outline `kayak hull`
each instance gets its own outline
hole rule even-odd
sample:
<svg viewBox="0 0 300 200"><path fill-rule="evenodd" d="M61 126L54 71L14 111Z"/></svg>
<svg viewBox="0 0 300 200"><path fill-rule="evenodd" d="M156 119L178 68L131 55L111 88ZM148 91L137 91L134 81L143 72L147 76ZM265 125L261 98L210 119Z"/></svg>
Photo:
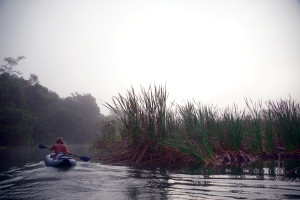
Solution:
<svg viewBox="0 0 300 200"><path fill-rule="evenodd" d="M61 155L57 160L55 154L53 153L50 154L45 157L45 162L46 166L57 167L72 167L76 165L76 160L67 155Z"/></svg>

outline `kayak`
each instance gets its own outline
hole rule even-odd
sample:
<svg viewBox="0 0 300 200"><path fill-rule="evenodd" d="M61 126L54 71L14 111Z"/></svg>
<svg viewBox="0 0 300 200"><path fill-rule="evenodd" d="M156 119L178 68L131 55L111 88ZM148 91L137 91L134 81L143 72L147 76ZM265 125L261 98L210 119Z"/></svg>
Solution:
<svg viewBox="0 0 300 200"><path fill-rule="evenodd" d="M76 160L67 155L63 154L60 154L56 155L55 153L51 153L45 157L45 162L46 166L59 167L71 167L76 165Z"/></svg>

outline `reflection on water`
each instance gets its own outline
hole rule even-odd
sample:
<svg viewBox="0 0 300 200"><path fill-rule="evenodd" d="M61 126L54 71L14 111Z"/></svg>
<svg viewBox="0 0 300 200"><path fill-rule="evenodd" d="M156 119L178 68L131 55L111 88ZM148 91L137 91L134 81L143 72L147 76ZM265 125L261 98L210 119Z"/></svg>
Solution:
<svg viewBox="0 0 300 200"><path fill-rule="evenodd" d="M68 170L49 167L45 166L43 161L30 162L20 167L11 167L0 172L0 199L203 199L231 199L235 198L242 199L300 199L299 169L292 170L300 166L300 161L268 162L258 162L246 168L232 167L227 167L215 169L193 169L178 171L169 171L161 169L148 170L119 166L104 165L100 163L83 162L79 161L76 166ZM284 177L289 171L290 173Z"/></svg>
<svg viewBox="0 0 300 200"><path fill-rule="evenodd" d="M222 167L215 169L211 168L207 169L200 168L196 169L183 170L182 173L202 174L206 178L218 177L224 175L228 178L237 179L249 179L266 180L270 180L285 179L291 181L299 182L300 176L300 160L268 161L264 161L260 160L246 167L241 168L236 166Z"/></svg>

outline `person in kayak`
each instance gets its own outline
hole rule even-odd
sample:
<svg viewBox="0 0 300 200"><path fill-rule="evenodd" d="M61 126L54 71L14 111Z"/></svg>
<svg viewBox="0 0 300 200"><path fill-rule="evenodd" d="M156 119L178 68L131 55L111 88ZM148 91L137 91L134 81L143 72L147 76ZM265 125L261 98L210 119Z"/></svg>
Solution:
<svg viewBox="0 0 300 200"><path fill-rule="evenodd" d="M58 137L56 140L56 145L52 146L50 150L50 151L54 150L56 155L61 154L70 154L72 153L68 151L67 147L64 142L62 137Z"/></svg>

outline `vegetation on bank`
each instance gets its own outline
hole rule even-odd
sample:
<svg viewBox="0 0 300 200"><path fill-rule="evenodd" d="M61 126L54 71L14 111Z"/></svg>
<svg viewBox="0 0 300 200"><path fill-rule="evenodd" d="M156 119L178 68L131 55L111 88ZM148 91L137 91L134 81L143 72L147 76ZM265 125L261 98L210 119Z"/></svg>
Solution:
<svg viewBox="0 0 300 200"><path fill-rule="evenodd" d="M240 111L236 105L222 109L212 105L206 105L193 101L188 101L181 106L167 101L168 94L165 87L161 86L148 87L148 89L142 88L140 94L136 93L134 89L128 90L125 96L120 94L113 98L113 104L106 104L115 117L106 119L99 128L99 135L94 142L94 146L98 150L102 160L117 163L141 164L143 165L159 163L174 164L180 164L197 162L205 164L222 162L227 163L239 162L248 163L259 157L277 157L279 152L290 152L286 154L293 156L291 152L300 151L300 108L299 103L292 99L273 101L269 101L264 104L260 102L256 103L249 99L245 99L247 108Z"/></svg>
<svg viewBox="0 0 300 200"><path fill-rule="evenodd" d="M15 58L8 57L3 60L7 63L0 66L0 146L25 145L32 145L42 143L48 144L55 142L56 137L61 136L69 143L77 143L90 142L94 135L94 130L101 117L100 111L93 96L89 94L82 94L76 93L69 97L65 98L61 98L54 92L39 84L38 77L32 73L29 80L25 80L18 71L13 68L25 57L22 56Z"/></svg>

